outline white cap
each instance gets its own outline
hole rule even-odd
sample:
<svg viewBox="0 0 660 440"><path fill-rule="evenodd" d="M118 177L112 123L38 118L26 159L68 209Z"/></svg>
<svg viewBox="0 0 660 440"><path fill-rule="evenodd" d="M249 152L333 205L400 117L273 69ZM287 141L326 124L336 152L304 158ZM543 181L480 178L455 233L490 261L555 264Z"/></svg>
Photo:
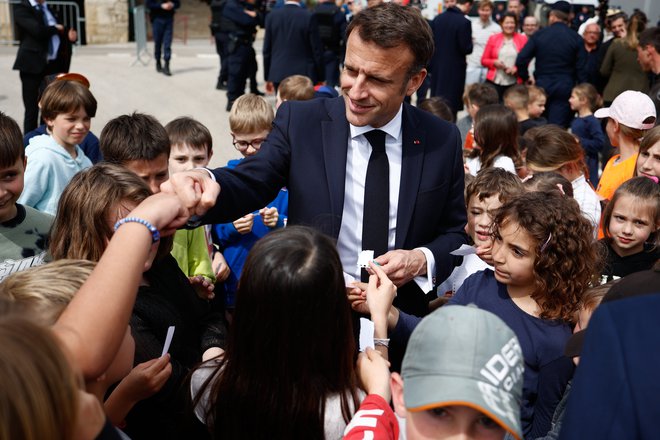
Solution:
<svg viewBox="0 0 660 440"><path fill-rule="evenodd" d="M598 118L604 118L609 117L626 126L635 129L639 129L646 130L655 127L656 115L655 105L649 96L641 92L628 90L621 93L615 98L610 107L597 110L593 115ZM653 118L653 120L648 121L649 118Z"/></svg>

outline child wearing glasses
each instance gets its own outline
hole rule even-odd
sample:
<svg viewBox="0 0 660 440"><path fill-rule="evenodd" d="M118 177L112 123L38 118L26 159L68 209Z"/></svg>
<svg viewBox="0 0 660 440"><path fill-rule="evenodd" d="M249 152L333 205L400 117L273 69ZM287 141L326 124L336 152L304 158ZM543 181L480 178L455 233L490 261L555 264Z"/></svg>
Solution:
<svg viewBox="0 0 660 440"><path fill-rule="evenodd" d="M284 227L286 223L288 211L288 194L286 188L282 188L276 198L265 207L257 211L247 214L231 223L213 225L213 240L220 248L231 271L224 284L225 307L229 312L233 311L235 303L235 293L242 268L248 253L256 241L274 229ZM240 161L256 154L270 132L274 115L271 105L263 97L252 94L245 94L238 98L234 103L229 115L229 123L234 147L242 154L243 158L229 161L227 165L230 169L236 167Z"/></svg>

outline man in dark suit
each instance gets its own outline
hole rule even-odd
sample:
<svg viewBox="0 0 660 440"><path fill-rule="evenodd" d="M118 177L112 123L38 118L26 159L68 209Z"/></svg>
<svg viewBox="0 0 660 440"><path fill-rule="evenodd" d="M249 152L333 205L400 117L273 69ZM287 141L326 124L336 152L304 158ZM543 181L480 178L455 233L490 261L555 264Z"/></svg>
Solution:
<svg viewBox="0 0 660 440"><path fill-rule="evenodd" d="M471 23L464 15L470 10L473 0L460 0L456 2L446 2L450 6L441 14L435 17L431 24L436 48L430 65L431 77L431 96L440 96L446 99L449 103L455 116L463 108L462 97L464 90L467 64L466 57L473 49Z"/></svg>
<svg viewBox="0 0 660 440"><path fill-rule="evenodd" d="M464 227L466 216L463 192L464 176L459 132L455 126L402 102L415 92L426 76L426 66L433 52L433 40L429 26L417 11L391 3L385 3L360 12L348 26L345 64L341 80L343 97L284 103L278 110L272 131L259 152L232 170L216 169L212 173L222 189L216 201L217 190L206 170L174 174L162 190L179 194L198 214L215 204L203 220L210 222L229 221L266 205L284 185L289 191L289 224L310 225L336 238L338 249L345 271L356 278L360 277L357 261L367 232L362 227L372 222L379 209L367 210L371 161L377 149L368 138L376 128L382 131L384 146L389 166L381 192L385 194L385 249L373 255L386 273L399 288L397 300L400 306L422 317L428 310L425 293L447 277L456 262L449 253L465 242ZM203 190L195 196L192 185L196 182Z"/></svg>
<svg viewBox="0 0 660 440"><path fill-rule="evenodd" d="M24 0L14 6L14 18L18 37L20 43L13 69L19 71L22 84L22 94L25 110L23 129L25 133L34 130L38 125L38 103L40 86L47 75L68 72L71 53L71 43L77 40L77 33L71 29L66 31L63 25L58 23L56 15L47 7L45 0Z"/></svg>
<svg viewBox="0 0 660 440"><path fill-rule="evenodd" d="M576 83L586 82L586 53L583 40L577 33L568 26L568 15L570 11L570 4L563 0L553 4L548 20L549 26L534 33L517 56L516 63L518 74L525 82L529 80L528 65L532 58L536 57L535 78L536 85L543 88L547 95L546 113L548 122L568 128L573 117L573 113L568 102L572 89Z"/></svg>
<svg viewBox="0 0 660 440"><path fill-rule="evenodd" d="M281 81L286 77L297 74L307 76L315 83L324 79L323 65L322 61L323 49L316 22L309 11L302 8L298 1L286 1L283 7L273 10L266 18L263 51L264 74L267 92L273 93Z"/></svg>

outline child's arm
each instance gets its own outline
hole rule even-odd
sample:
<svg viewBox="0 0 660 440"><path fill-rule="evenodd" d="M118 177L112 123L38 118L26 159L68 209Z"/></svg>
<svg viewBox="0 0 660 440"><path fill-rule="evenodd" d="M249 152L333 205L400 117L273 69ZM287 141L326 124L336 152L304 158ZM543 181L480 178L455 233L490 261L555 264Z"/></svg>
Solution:
<svg viewBox="0 0 660 440"><path fill-rule="evenodd" d="M381 267L373 262L369 262L372 273L369 278L369 282L366 293L366 299L371 315L371 319L374 323L374 338L379 339L388 339L388 327L390 315L394 316L396 308L392 307L392 303L396 295L397 288L394 284L387 276ZM388 346L376 345L376 350L380 352L386 360L388 356Z"/></svg>
<svg viewBox="0 0 660 440"><path fill-rule="evenodd" d="M86 379L97 378L103 374L115 357L125 333L117 329L124 329L128 324L145 263L152 244L152 234L144 225L130 221L117 229L95 269L64 311L53 328L55 334L59 337ZM156 227L164 236L173 234L177 227L183 226L189 217L189 212L183 207L179 198L170 194L160 193L149 197L131 212L128 216L144 219Z"/></svg>
<svg viewBox="0 0 660 440"><path fill-rule="evenodd" d="M35 208L48 192L49 183L51 179L51 170L48 161L44 161L40 156L39 151L29 157L29 166L26 165L24 177L24 188L18 200L18 203Z"/></svg>
<svg viewBox="0 0 660 440"><path fill-rule="evenodd" d="M216 278L216 282L224 282L228 277L231 271L226 261L222 252L216 249L213 256L212 266L215 273Z"/></svg>
<svg viewBox="0 0 660 440"><path fill-rule="evenodd" d="M202 276L212 283L215 283L215 273L213 270L211 259L209 255L206 237L206 232L203 226L190 231L188 246L188 277Z"/></svg>
<svg viewBox="0 0 660 440"><path fill-rule="evenodd" d="M172 373L172 367L170 363L170 355L167 354L163 356L140 364L133 368L131 371L119 384L104 403L104 408L108 418L114 426L122 426L126 416L136 403L149 397L158 392L163 386Z"/></svg>

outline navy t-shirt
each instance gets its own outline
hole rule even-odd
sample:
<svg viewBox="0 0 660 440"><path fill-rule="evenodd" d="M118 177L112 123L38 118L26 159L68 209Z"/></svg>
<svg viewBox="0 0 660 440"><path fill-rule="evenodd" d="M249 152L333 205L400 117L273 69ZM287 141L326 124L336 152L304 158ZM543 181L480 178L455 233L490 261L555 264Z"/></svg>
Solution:
<svg viewBox="0 0 660 440"><path fill-rule="evenodd" d="M476 273L467 278L462 286L448 303L462 305L473 304L498 316L511 328L519 339L525 362L523 390L523 400L521 406L521 418L524 438L536 438L545 435L550 429L554 409L561 399L567 383L571 379L574 369L572 361L563 355L565 345L572 332L568 324L563 322L541 319L528 314L518 307L509 296L505 285L496 281L493 270L489 269ZM401 312L399 320L390 337L396 340L407 340L421 319Z"/></svg>

